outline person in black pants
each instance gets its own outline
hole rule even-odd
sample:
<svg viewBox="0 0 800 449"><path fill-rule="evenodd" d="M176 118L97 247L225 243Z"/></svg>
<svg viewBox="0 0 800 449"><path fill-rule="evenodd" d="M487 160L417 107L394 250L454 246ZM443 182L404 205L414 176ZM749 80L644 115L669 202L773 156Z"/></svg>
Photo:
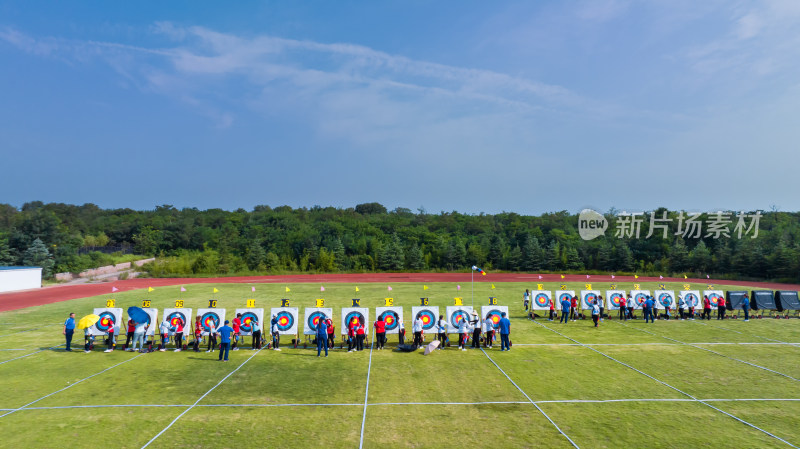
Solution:
<svg viewBox="0 0 800 449"><path fill-rule="evenodd" d="M72 339L74 334L74 331L76 326L75 317L75 312L69 314L68 320L65 320L63 332L62 332L65 337L66 341L66 351L72 351L71 346Z"/></svg>
<svg viewBox="0 0 800 449"><path fill-rule="evenodd" d="M476 312L473 311L472 317L473 319L469 322L473 327L473 331L471 347L476 349L480 349L481 325L482 324Z"/></svg>
<svg viewBox="0 0 800 449"><path fill-rule="evenodd" d="M216 329L212 325L208 333L208 348L206 352L213 352L217 345Z"/></svg>

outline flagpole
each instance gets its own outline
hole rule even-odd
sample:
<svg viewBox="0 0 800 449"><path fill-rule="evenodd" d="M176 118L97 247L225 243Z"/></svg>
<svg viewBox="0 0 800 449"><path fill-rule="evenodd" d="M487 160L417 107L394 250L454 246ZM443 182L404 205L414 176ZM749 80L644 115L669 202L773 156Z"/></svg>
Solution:
<svg viewBox="0 0 800 449"><path fill-rule="evenodd" d="M471 293L472 297L471 302L471 306L474 307L474 273L475 269L471 270L471 288L472 292Z"/></svg>

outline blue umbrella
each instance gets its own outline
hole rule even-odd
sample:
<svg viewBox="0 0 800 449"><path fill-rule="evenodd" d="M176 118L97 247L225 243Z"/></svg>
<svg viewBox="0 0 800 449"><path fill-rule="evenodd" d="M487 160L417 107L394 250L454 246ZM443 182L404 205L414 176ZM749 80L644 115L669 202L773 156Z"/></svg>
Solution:
<svg viewBox="0 0 800 449"><path fill-rule="evenodd" d="M129 318L138 323L149 323L149 314L141 308L133 306L127 309L127 311Z"/></svg>

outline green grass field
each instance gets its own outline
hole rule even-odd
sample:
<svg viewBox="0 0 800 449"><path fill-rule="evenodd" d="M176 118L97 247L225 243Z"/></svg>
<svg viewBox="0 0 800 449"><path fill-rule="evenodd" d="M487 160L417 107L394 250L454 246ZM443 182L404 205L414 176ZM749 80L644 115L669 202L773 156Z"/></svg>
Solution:
<svg viewBox="0 0 800 449"><path fill-rule="evenodd" d="M103 353L101 344L90 354L62 351L61 324L71 310L80 318L106 302L112 295L79 299L0 314L0 430L4 447L82 447L168 448L315 447L439 447L448 446L543 447L624 448L701 447L759 448L800 446L800 320L660 321L647 325L640 319L623 323L608 319L595 329L589 320L566 323L527 320L522 307L522 293L529 284L496 282L494 291L484 282L476 283L475 306L487 304L488 295L511 308L513 350L509 352L471 350L464 352L451 348L428 355L383 350L352 353L336 349L328 358L317 358L315 349L293 349L231 352L230 363L218 363L216 353ZM218 308L244 308L246 298L254 297L266 314L286 296L298 308L313 307L315 298L324 297L339 328L339 308L350 306L355 293L353 284L327 284L322 294L318 284L290 284L290 294L280 284L257 284L253 295L250 284L194 284L181 296L188 308L207 307L212 287L217 287ZM390 293L384 284L360 284L361 307L381 307L388 292L404 310L410 338L411 309L423 295L443 310L458 295L470 306L470 284L436 284L424 293L420 284L394 284ZM178 287L165 287L148 294L145 290L113 294L118 307L139 306L146 297L161 311L178 300ZM656 290L657 284L643 283L642 289ZM76 349L82 349L82 336L76 334ZM568 284L568 289L581 290L584 284ZM388 339L393 350L397 340L393 334ZM595 289L606 290L607 284L594 284ZM724 290L742 288L715 285ZM667 284L678 291L683 285Z"/></svg>

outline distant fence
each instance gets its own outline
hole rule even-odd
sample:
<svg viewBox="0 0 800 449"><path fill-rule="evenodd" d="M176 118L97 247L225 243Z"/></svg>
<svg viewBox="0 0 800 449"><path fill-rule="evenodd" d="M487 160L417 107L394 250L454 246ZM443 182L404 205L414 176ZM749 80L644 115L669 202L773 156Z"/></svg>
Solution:
<svg viewBox="0 0 800 449"><path fill-rule="evenodd" d="M126 244L128 245L108 246L89 246L81 248L77 251L79 255L87 254L91 252L100 252L106 254L112 254L118 252L122 254L133 254L133 249L132 245Z"/></svg>

